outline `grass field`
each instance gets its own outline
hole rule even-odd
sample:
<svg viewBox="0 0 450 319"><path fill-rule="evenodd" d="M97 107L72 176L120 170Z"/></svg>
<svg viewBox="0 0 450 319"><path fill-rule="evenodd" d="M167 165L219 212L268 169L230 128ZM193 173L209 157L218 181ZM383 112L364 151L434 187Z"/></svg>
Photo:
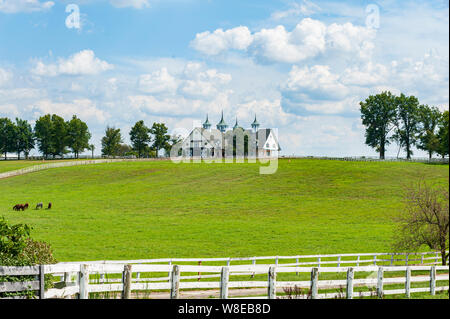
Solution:
<svg viewBox="0 0 450 319"><path fill-rule="evenodd" d="M392 219L402 208L403 189L422 175L434 183L446 184L449 174L449 165L431 165L418 163L372 162L351 162L320 160L280 160L278 172L272 175L259 175L259 164L175 164L171 162L126 162L51 169L6 179L0 181L0 215L12 223L27 223L33 227L32 238L50 243L58 260L65 261L159 258L164 257L224 257L370 252L390 251L394 223ZM12 208L14 204L29 202L33 209L37 202L44 202L44 207L50 200L53 204L53 210L14 212ZM0 172L6 170L3 165L12 163L0 163Z"/></svg>

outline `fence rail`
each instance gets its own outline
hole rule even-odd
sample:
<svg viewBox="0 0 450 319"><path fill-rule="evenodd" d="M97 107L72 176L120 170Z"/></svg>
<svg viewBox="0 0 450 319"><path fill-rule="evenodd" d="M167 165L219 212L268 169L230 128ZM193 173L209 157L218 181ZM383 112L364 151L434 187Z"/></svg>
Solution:
<svg viewBox="0 0 450 319"><path fill-rule="evenodd" d="M410 298L411 293L428 292L433 295L438 291L449 290L449 266L435 266L436 253L421 253L419 256L434 255L418 259L422 261L432 258L433 264L410 265L409 254L405 254L404 265L392 264L392 258L384 259L389 265L374 265L373 261L379 262L383 260L374 257L386 255L378 254L313 255L307 256L289 256L234 258L210 258L201 260L214 263L226 261L226 265L195 265L182 263L200 261L194 258L141 260L136 263L124 263L130 261L102 261L79 263L63 263L30 267L0 267L0 277L5 276L34 276L34 279L23 282L0 282L0 293L34 290L40 298L66 298L73 297L86 299L96 294L119 293L122 298L131 298L133 292L142 292L161 297L179 298L182 290L184 298L194 291L198 294L213 294L222 299L245 296L245 298L307 298L311 299L336 298L381 297L392 294L403 294ZM336 258L333 263L320 266L306 267L301 261L295 264L279 262L286 259L299 259L303 258ZM55 278L61 277L59 282L55 282L55 288L44 290L44 275L51 275ZM356 260L351 260L355 265L342 266L344 259L357 256L360 264L366 261L373 264L366 266L356 264ZM264 261L276 260L279 264L256 264L255 260ZM232 260L241 262L252 261L251 264L230 265ZM394 257L403 254L389 254ZM221 278L212 282L211 278ZM366 260L361 257L372 257Z"/></svg>

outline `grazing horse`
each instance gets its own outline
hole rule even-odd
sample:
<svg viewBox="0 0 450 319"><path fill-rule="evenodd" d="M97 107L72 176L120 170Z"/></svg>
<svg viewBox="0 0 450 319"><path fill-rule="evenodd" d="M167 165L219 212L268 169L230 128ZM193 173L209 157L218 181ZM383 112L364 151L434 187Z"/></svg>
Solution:
<svg viewBox="0 0 450 319"><path fill-rule="evenodd" d="M47 208L47 209L51 209L52 208L52 204L50 201Z"/></svg>
<svg viewBox="0 0 450 319"><path fill-rule="evenodd" d="M43 207L43 203L41 202L42 203L38 203L36 206L36 211L38 209L42 209Z"/></svg>
<svg viewBox="0 0 450 319"><path fill-rule="evenodd" d="M23 211L24 210L28 209L29 205L27 202L23 207Z"/></svg>
<svg viewBox="0 0 450 319"><path fill-rule="evenodd" d="M21 206L21 204L16 204L13 208L14 211L19 211Z"/></svg>

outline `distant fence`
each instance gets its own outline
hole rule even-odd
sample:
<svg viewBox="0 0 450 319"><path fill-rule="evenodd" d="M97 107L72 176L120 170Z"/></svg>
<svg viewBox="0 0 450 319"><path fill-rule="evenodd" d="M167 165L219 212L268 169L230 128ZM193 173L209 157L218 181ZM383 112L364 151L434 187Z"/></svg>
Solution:
<svg viewBox="0 0 450 319"><path fill-rule="evenodd" d="M81 299L91 298L98 294L119 293L121 298L130 298L133 291L146 292L150 297L155 293L157 298L164 294L171 298L179 298L181 290L186 298L194 290L198 295L207 290L207 296L214 295L220 298L242 297L255 299L266 298L305 298L313 299L334 298L382 297L390 294L410 296L411 293L428 292L433 295L438 291L448 291L449 266L435 266L441 262L440 255L435 253L405 254L381 254L361 254L255 257L243 258L161 259L126 261L101 261L77 263L63 263L30 267L0 267L0 276L17 276L32 275L36 276L35 280L27 282L0 282L0 292L13 292L27 290L34 290L39 298L68 298L74 296ZM44 277L48 274L62 278L55 283L55 288L44 290ZM298 276L307 276L309 280L291 280L294 274ZM202 262L219 263L226 261L226 265L201 265ZM277 281L277 274L280 278L290 274L291 278ZM315 259L313 267L300 267L306 264L311 264L311 259ZM220 278L220 281L211 281L212 278ZM240 264L231 266L232 261ZM277 263L266 264L269 260ZM411 266L410 262L420 262ZM256 261L265 263L256 265ZM182 263L197 263L192 265Z"/></svg>
<svg viewBox="0 0 450 319"><path fill-rule="evenodd" d="M294 156L285 155L278 158L295 159L305 159L328 160L344 161L365 162L414 162L421 163L444 164L449 164L449 158L414 158L410 159L402 158L388 157L384 159L381 159L377 157L327 157L305 156L298 156L292 155Z"/></svg>
<svg viewBox="0 0 450 319"><path fill-rule="evenodd" d="M44 164L39 164L24 168L16 170L0 173L0 179L21 175L34 172L48 169L52 168L67 167L71 166L88 165L106 163L123 162L146 161L151 161L166 160L163 158L152 158L148 159L114 159L82 160L74 161L60 162Z"/></svg>

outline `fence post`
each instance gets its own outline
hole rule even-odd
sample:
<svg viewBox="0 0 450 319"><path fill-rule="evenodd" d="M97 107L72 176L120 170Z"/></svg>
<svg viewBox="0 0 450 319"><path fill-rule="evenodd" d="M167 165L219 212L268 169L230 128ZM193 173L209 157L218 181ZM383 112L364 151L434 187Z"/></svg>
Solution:
<svg viewBox="0 0 450 319"><path fill-rule="evenodd" d="M168 273L169 281L170 283L170 280L171 272ZM172 260L170 260L168 264L169 264L170 267L172 264Z"/></svg>
<svg viewBox="0 0 450 319"><path fill-rule="evenodd" d="M45 274L44 265L40 265L39 268L39 299L45 299Z"/></svg>
<svg viewBox="0 0 450 319"><path fill-rule="evenodd" d="M338 267L340 267L341 261L341 256L338 256Z"/></svg>
<svg viewBox="0 0 450 319"><path fill-rule="evenodd" d="M131 292L132 276L132 265L126 265L124 266L123 279L123 286L122 299L130 299Z"/></svg>
<svg viewBox="0 0 450 319"><path fill-rule="evenodd" d="M435 263L438 264L439 262L439 256L438 258L439 254L437 251L436 254ZM442 258L444 258L443 255Z"/></svg>
<svg viewBox="0 0 450 319"><path fill-rule="evenodd" d="M407 267L406 274L405 291L406 297L409 298L410 298L411 279L411 268L409 267Z"/></svg>
<svg viewBox="0 0 450 319"><path fill-rule="evenodd" d="M296 267L299 267L299 258L296 258ZM299 273L297 270L296 275L299 275Z"/></svg>
<svg viewBox="0 0 450 319"><path fill-rule="evenodd" d="M256 259L253 259L252 264L254 267L256 264ZM251 276L251 278L254 278L255 274L255 272L253 272Z"/></svg>
<svg viewBox="0 0 450 319"><path fill-rule="evenodd" d="M275 299L276 297L276 275L275 266L274 268L273 266L269 268L268 277L268 299Z"/></svg>
<svg viewBox="0 0 450 319"><path fill-rule="evenodd" d="M318 266L316 267L320 267L321 257L318 257Z"/></svg>
<svg viewBox="0 0 450 319"><path fill-rule="evenodd" d="M358 255L357 258L357 267L359 267L360 257L360 255Z"/></svg>
<svg viewBox="0 0 450 319"><path fill-rule="evenodd" d="M201 277L201 272L198 272L198 281L200 281ZM198 264L200 267L202 263L201 259L199 262L198 260Z"/></svg>
<svg viewBox="0 0 450 319"><path fill-rule="evenodd" d="M317 299L318 289L318 278L319 272L318 268L312 268L311 275L311 286L310 291L311 289L311 299Z"/></svg>
<svg viewBox="0 0 450 319"><path fill-rule="evenodd" d="M378 269L377 284L377 294L378 298L382 298L383 296L383 267L379 267Z"/></svg>
<svg viewBox="0 0 450 319"><path fill-rule="evenodd" d="M405 259L405 264L407 267L408 263L409 255L407 252Z"/></svg>
<svg viewBox="0 0 450 319"><path fill-rule="evenodd" d="M394 260L394 254L391 254L391 261L390 265L393 266Z"/></svg>
<svg viewBox="0 0 450 319"><path fill-rule="evenodd" d="M374 260L373 260L375 267L377 262L377 257L378 256L374 255Z"/></svg>
<svg viewBox="0 0 450 319"><path fill-rule="evenodd" d="M432 266L430 270L430 291L431 295L435 295L436 276L436 267L434 266Z"/></svg>
<svg viewBox="0 0 450 319"><path fill-rule="evenodd" d="M422 253L421 256L421 264L424 264L424 253Z"/></svg>
<svg viewBox="0 0 450 319"><path fill-rule="evenodd" d="M227 267L222 267L221 275L220 292L220 298L223 299L228 299L228 290L229 272L229 268Z"/></svg>
<svg viewBox="0 0 450 319"><path fill-rule="evenodd" d="M353 287L354 271L352 267L349 267L347 273L347 280L346 295L347 299L353 299Z"/></svg>
<svg viewBox="0 0 450 319"><path fill-rule="evenodd" d="M180 274L180 270L178 265L174 265L171 274L170 278L171 282L171 287L170 298L173 299L178 299L179 297L179 290Z"/></svg>
<svg viewBox="0 0 450 319"><path fill-rule="evenodd" d="M85 264L81 264L80 266L79 281L80 291L79 295L79 299L88 299L89 297L89 265Z"/></svg>

